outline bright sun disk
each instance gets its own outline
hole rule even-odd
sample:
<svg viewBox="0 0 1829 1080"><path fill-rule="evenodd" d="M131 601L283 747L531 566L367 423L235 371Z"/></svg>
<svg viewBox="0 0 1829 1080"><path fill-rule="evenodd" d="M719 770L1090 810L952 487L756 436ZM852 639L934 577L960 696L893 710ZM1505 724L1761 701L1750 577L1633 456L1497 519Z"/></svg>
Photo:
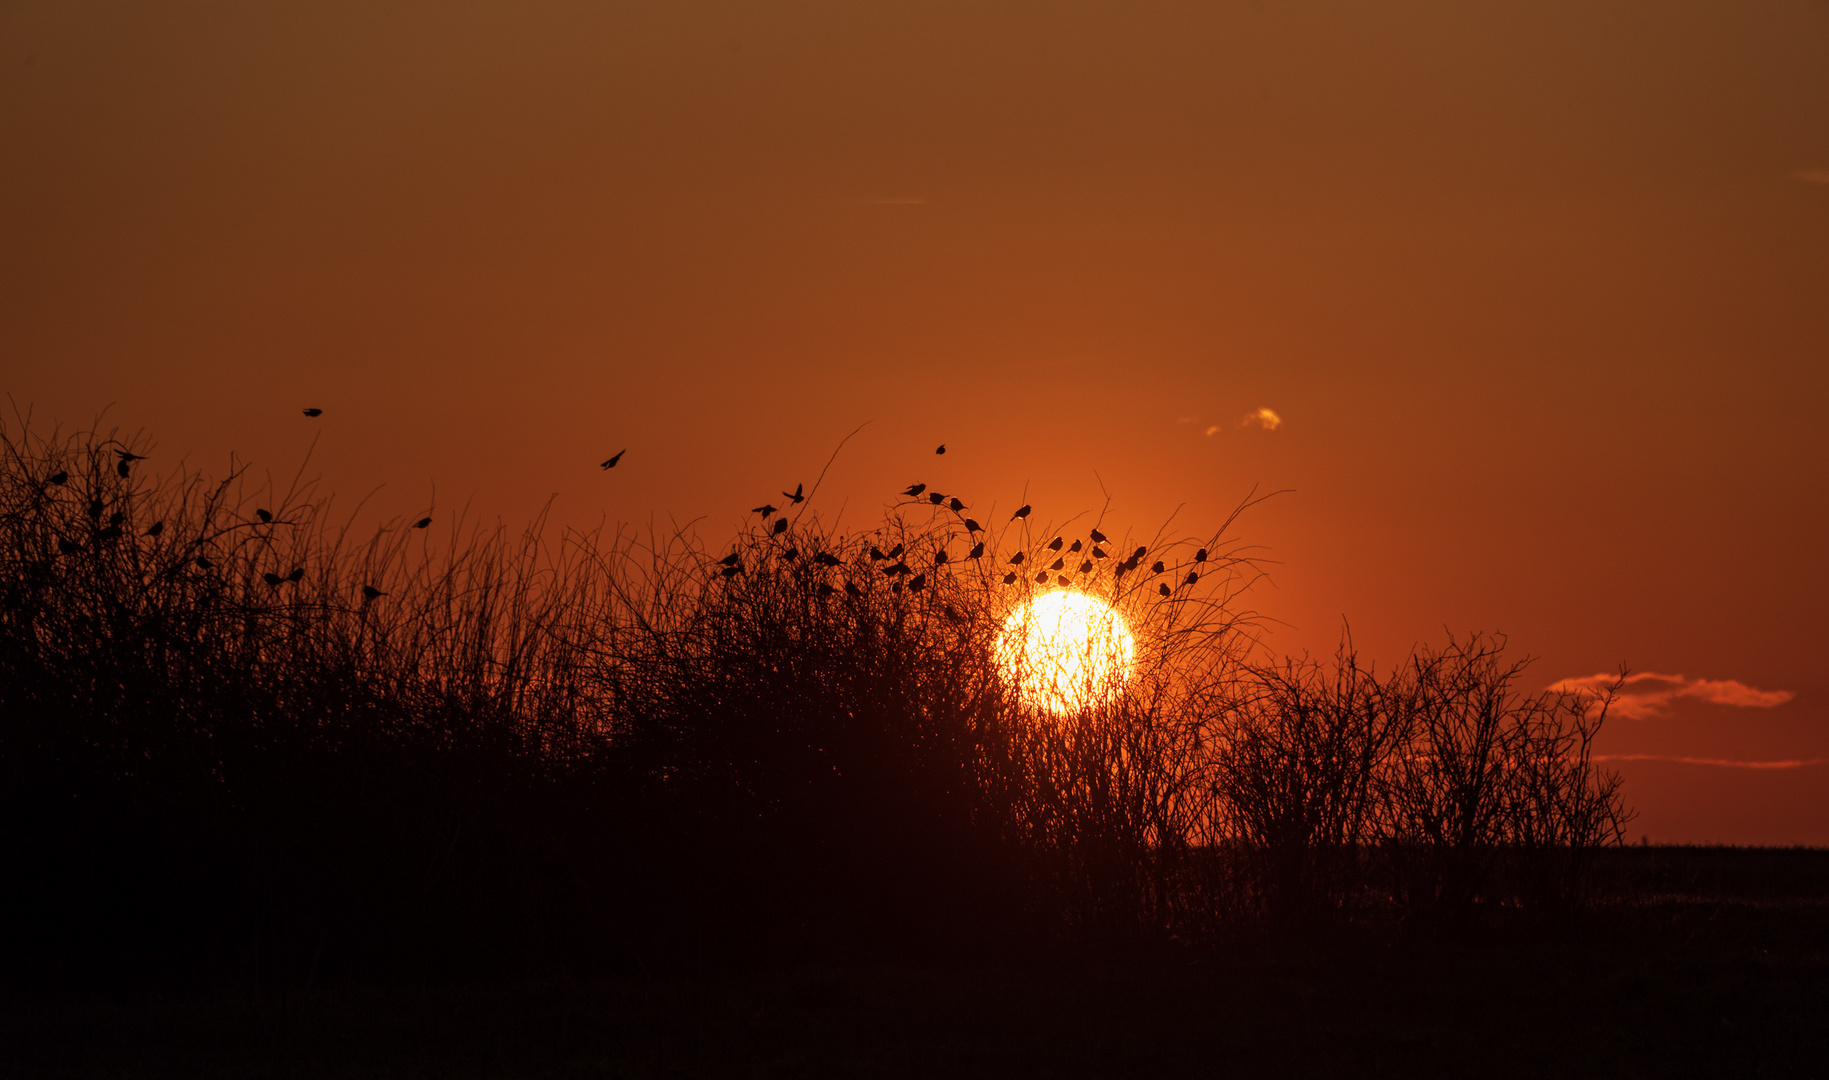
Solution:
<svg viewBox="0 0 1829 1080"><path fill-rule="evenodd" d="M1024 703L1059 715L1086 707L1117 692L1131 673L1136 644L1121 614L1103 602L1080 591L1050 591L1015 609L1006 619L995 644L995 656L1001 672L1016 683Z"/></svg>

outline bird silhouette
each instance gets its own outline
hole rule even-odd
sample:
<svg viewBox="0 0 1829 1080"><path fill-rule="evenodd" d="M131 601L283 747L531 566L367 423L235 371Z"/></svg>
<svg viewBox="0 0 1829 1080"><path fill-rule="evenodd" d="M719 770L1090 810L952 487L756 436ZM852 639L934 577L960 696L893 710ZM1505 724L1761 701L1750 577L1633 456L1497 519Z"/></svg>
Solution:
<svg viewBox="0 0 1829 1080"><path fill-rule="evenodd" d="M946 448L945 444L940 444L935 451L936 455L944 455L946 452Z"/></svg>
<svg viewBox="0 0 1829 1080"><path fill-rule="evenodd" d="M1090 530L1090 537L1095 544L1106 542L1107 537L1096 528Z"/></svg>
<svg viewBox="0 0 1829 1080"><path fill-rule="evenodd" d="M965 526L969 531L974 533L982 531L982 527L975 519L967 518L964 523Z"/></svg>
<svg viewBox="0 0 1829 1080"><path fill-rule="evenodd" d="M796 547L790 546L781 552L781 557L787 561L793 561L798 558L799 553Z"/></svg>
<svg viewBox="0 0 1829 1080"><path fill-rule="evenodd" d="M803 493L804 484L797 484L796 488L793 493L783 492L783 496L789 500L790 504L798 504L806 499Z"/></svg>
<svg viewBox="0 0 1829 1080"><path fill-rule="evenodd" d="M124 520L124 513L119 510L109 515L109 526L120 526Z"/></svg>
<svg viewBox="0 0 1829 1080"><path fill-rule="evenodd" d="M1045 571L1041 571L1037 573L1035 581L1038 583L1046 583L1048 579L1048 573Z"/></svg>
<svg viewBox="0 0 1829 1080"><path fill-rule="evenodd" d="M601 463L600 468L606 471L615 467L626 452L626 448Z"/></svg>
<svg viewBox="0 0 1829 1080"><path fill-rule="evenodd" d="M765 520L772 514L776 512L777 508L771 504L764 504L763 506L752 509L752 512L760 514Z"/></svg>
<svg viewBox="0 0 1829 1080"><path fill-rule="evenodd" d="M1082 540L1076 539L1070 546L1068 550L1073 553L1077 553L1081 551L1083 546Z"/></svg>
<svg viewBox="0 0 1829 1080"><path fill-rule="evenodd" d="M733 565L722 568L719 573L724 579L728 580L742 572L743 568L739 565Z"/></svg>
<svg viewBox="0 0 1829 1080"><path fill-rule="evenodd" d="M897 563L885 569L884 574L890 576L904 576L910 573L911 569L905 561L898 561Z"/></svg>
<svg viewBox="0 0 1829 1080"><path fill-rule="evenodd" d="M139 455L127 450L121 449L114 451L122 462L129 462L146 459L145 455Z"/></svg>
<svg viewBox="0 0 1829 1080"><path fill-rule="evenodd" d="M48 483L60 486L66 484L68 480L68 472L60 470L48 477Z"/></svg>
<svg viewBox="0 0 1829 1080"><path fill-rule="evenodd" d="M296 568L285 577L287 581L295 584L301 581L305 574L304 568Z"/></svg>
<svg viewBox="0 0 1829 1080"><path fill-rule="evenodd" d="M734 551L719 561L720 565L728 567L737 565L740 561L740 553Z"/></svg>
<svg viewBox="0 0 1829 1080"><path fill-rule="evenodd" d="M388 595L383 591L378 589L372 585L364 585L361 591L365 600L370 601Z"/></svg>
<svg viewBox="0 0 1829 1080"><path fill-rule="evenodd" d="M778 536L785 532L789 527L789 521L784 516L776 519L773 529L773 534Z"/></svg>
<svg viewBox="0 0 1829 1080"><path fill-rule="evenodd" d="M968 507L956 496L948 500L948 508L955 513L961 512Z"/></svg>
<svg viewBox="0 0 1829 1080"><path fill-rule="evenodd" d="M1135 568L1135 564L1131 560L1126 560L1115 567L1113 572L1115 579L1120 579L1127 573Z"/></svg>
<svg viewBox="0 0 1829 1080"><path fill-rule="evenodd" d="M902 555L905 549L903 544L899 543L887 552L886 558L897 558Z"/></svg>
<svg viewBox="0 0 1829 1080"><path fill-rule="evenodd" d="M80 545L66 538L60 537L57 542L58 548L61 553L66 555L74 553L80 549Z"/></svg>
<svg viewBox="0 0 1829 1080"><path fill-rule="evenodd" d="M1017 576L1013 571L1006 574L1003 579L1003 584L1007 586L1015 583Z"/></svg>
<svg viewBox="0 0 1829 1080"><path fill-rule="evenodd" d="M847 594L852 597L862 597L862 590L849 580L846 580L844 584L844 588Z"/></svg>
<svg viewBox="0 0 1829 1080"><path fill-rule="evenodd" d="M885 554L880 550L876 546L872 545L869 550L869 557L874 561L886 558Z"/></svg>
<svg viewBox="0 0 1829 1080"><path fill-rule="evenodd" d="M979 542L972 548L968 554L968 558L976 560L983 555L985 546L983 542Z"/></svg>
<svg viewBox="0 0 1829 1080"><path fill-rule="evenodd" d="M943 548L935 552L934 563L936 566L943 565L948 561L948 557L947 553Z"/></svg>
<svg viewBox="0 0 1829 1080"><path fill-rule="evenodd" d="M839 560L834 556L826 552L819 552L814 556L814 560L818 565L830 567L839 565Z"/></svg>
<svg viewBox="0 0 1829 1080"><path fill-rule="evenodd" d="M909 486L903 493L906 496L912 498L919 496L926 488L925 483L916 483Z"/></svg>
<svg viewBox="0 0 1829 1080"><path fill-rule="evenodd" d="M322 415L323 410L315 407L311 407L303 409L303 415L309 418L315 418Z"/></svg>
<svg viewBox="0 0 1829 1080"><path fill-rule="evenodd" d="M94 520L99 520L104 507L102 501L98 499L92 499L87 506L87 516Z"/></svg>
<svg viewBox="0 0 1829 1080"><path fill-rule="evenodd" d="M1158 590L1160 595L1164 597L1167 597L1171 595L1171 591L1169 587L1166 583L1159 584Z"/></svg>
<svg viewBox="0 0 1829 1080"><path fill-rule="evenodd" d="M1017 551L1008 562L1012 565L1020 565L1026 558L1025 553L1021 551Z"/></svg>
<svg viewBox="0 0 1829 1080"><path fill-rule="evenodd" d="M273 519L273 515L267 510L263 508L256 508L256 515L263 524L271 523Z"/></svg>
<svg viewBox="0 0 1829 1080"><path fill-rule="evenodd" d="M1160 574L1164 572L1166 568L1164 562L1160 560L1152 564L1150 568L1152 574Z"/></svg>
<svg viewBox="0 0 1829 1080"><path fill-rule="evenodd" d="M271 572L266 572L262 576L265 583L272 588L276 588L281 584L283 580L278 574Z"/></svg>
<svg viewBox="0 0 1829 1080"><path fill-rule="evenodd" d="M908 587L910 591L919 591L924 587L926 580L926 575L924 574L918 574L909 580Z"/></svg>
<svg viewBox="0 0 1829 1080"><path fill-rule="evenodd" d="M1070 582L1069 578L1064 575L1059 575L1056 582L1061 586L1068 586Z"/></svg>
<svg viewBox="0 0 1829 1080"><path fill-rule="evenodd" d="M932 505L939 506L945 501L945 497L939 492L935 491L928 494L928 499Z"/></svg>
<svg viewBox="0 0 1829 1080"><path fill-rule="evenodd" d="M156 521L146 529L144 535L151 537L155 537L161 534L164 528L164 521Z"/></svg>
<svg viewBox="0 0 1829 1080"><path fill-rule="evenodd" d="M1199 573L1190 571L1187 576L1184 583L1190 586L1196 584L1199 579Z"/></svg>
<svg viewBox="0 0 1829 1080"><path fill-rule="evenodd" d="M1058 552L1062 547L1064 543L1064 539L1058 536L1046 546L1048 550Z"/></svg>
<svg viewBox="0 0 1829 1080"><path fill-rule="evenodd" d="M1197 563L1204 563L1208 557L1208 549L1202 548L1195 553L1194 560Z"/></svg>
<svg viewBox="0 0 1829 1080"><path fill-rule="evenodd" d="M117 475L122 478L127 478L130 474L130 467L128 462L123 460L117 464L116 469Z"/></svg>
<svg viewBox="0 0 1829 1080"><path fill-rule="evenodd" d="M1063 569L1065 562L1064 558L1058 558L1049 566L1049 570L1056 571Z"/></svg>
<svg viewBox="0 0 1829 1080"><path fill-rule="evenodd" d="M1147 552L1146 546L1139 546L1133 553L1130 559L1134 564L1139 561Z"/></svg>
<svg viewBox="0 0 1829 1080"><path fill-rule="evenodd" d="M900 594L903 590L903 586L899 581L891 584L891 593Z"/></svg>
<svg viewBox="0 0 1829 1080"><path fill-rule="evenodd" d="M432 523L433 519L429 516L420 519L414 523L413 528L422 530L428 528Z"/></svg>
<svg viewBox="0 0 1829 1080"><path fill-rule="evenodd" d="M214 564L211 560L204 556L196 556L195 563L199 568L207 570L213 568Z"/></svg>
<svg viewBox="0 0 1829 1080"><path fill-rule="evenodd" d="M1093 563L1089 560L1082 562L1079 572L1083 574L1090 572L1093 567Z"/></svg>
<svg viewBox="0 0 1829 1080"><path fill-rule="evenodd" d="M1025 518L1029 515L1032 509L1031 505L1025 504L1012 515L1011 521Z"/></svg>
<svg viewBox="0 0 1829 1080"><path fill-rule="evenodd" d="M816 589L816 594L821 598L834 594L837 590L830 583L820 582Z"/></svg>
<svg viewBox="0 0 1829 1080"><path fill-rule="evenodd" d="M1094 559L1105 559L1109 557L1101 548L1096 545L1092 548L1091 554Z"/></svg>
<svg viewBox="0 0 1829 1080"><path fill-rule="evenodd" d="M96 540L99 542L117 539L123 535L123 529L117 524L112 524L96 532Z"/></svg>

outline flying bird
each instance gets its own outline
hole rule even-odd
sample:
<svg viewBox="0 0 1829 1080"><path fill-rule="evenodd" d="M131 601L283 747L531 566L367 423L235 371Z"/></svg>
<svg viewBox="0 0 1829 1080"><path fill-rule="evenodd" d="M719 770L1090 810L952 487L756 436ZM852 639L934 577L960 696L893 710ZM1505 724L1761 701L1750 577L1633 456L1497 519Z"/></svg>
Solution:
<svg viewBox="0 0 1829 1080"><path fill-rule="evenodd" d="M968 554L968 558L976 560L980 558L983 554L985 546L983 542L979 542L972 548Z"/></svg>
<svg viewBox="0 0 1829 1080"><path fill-rule="evenodd" d="M1025 518L1029 515L1032 509L1031 505L1025 504L1012 515L1011 521Z"/></svg>
<svg viewBox="0 0 1829 1080"><path fill-rule="evenodd" d="M1107 537L1094 527L1090 532L1090 537L1095 544L1106 542Z"/></svg>
<svg viewBox="0 0 1829 1080"><path fill-rule="evenodd" d="M926 488L925 483L916 483L909 486L903 493L906 496L912 498L919 496Z"/></svg>
<svg viewBox="0 0 1829 1080"><path fill-rule="evenodd" d="M146 459L144 455L139 455L123 449L117 449L115 452L121 461L125 462L129 462Z"/></svg>
<svg viewBox="0 0 1829 1080"><path fill-rule="evenodd" d="M378 589L372 585L364 585L361 590L365 601L371 601L387 595L388 594Z"/></svg>
<svg viewBox="0 0 1829 1080"><path fill-rule="evenodd" d="M414 523L413 528L422 530L428 528L432 523L433 519L429 516L420 519Z"/></svg>
<svg viewBox="0 0 1829 1080"><path fill-rule="evenodd" d="M323 410L315 407L311 407L303 409L303 415L309 418L315 418L322 415Z"/></svg>
<svg viewBox="0 0 1829 1080"><path fill-rule="evenodd" d="M1054 540L1047 545L1047 550L1059 552L1065 542L1062 538L1057 536Z"/></svg>
<svg viewBox="0 0 1829 1080"><path fill-rule="evenodd" d="M626 448L601 463L600 468L604 470L608 470L615 467L626 452Z"/></svg>
<svg viewBox="0 0 1829 1080"><path fill-rule="evenodd" d="M770 504L764 504L763 506L755 508L750 511L760 514L765 521L771 514L776 512L777 508Z"/></svg>
<svg viewBox="0 0 1829 1080"><path fill-rule="evenodd" d="M773 535L779 535L785 532L789 527L789 521L784 516L776 519L773 531Z"/></svg>
<svg viewBox="0 0 1829 1080"><path fill-rule="evenodd" d="M256 515L263 524L271 523L273 519L271 512L263 508L256 508Z"/></svg>
<svg viewBox="0 0 1829 1080"><path fill-rule="evenodd" d="M940 444L934 452L938 455L944 455L946 452L946 448L945 444Z"/></svg>
<svg viewBox="0 0 1829 1080"><path fill-rule="evenodd" d="M982 527L975 519L967 518L964 523L965 526L969 531L974 533L982 531Z"/></svg>
<svg viewBox="0 0 1829 1080"><path fill-rule="evenodd" d="M783 492L783 496L789 500L790 504L797 504L804 501L805 497L803 493L804 484L797 484L796 488L793 493Z"/></svg>
<svg viewBox="0 0 1829 1080"><path fill-rule="evenodd" d="M1197 563L1204 563L1208 557L1208 549L1202 548L1195 553L1194 560Z"/></svg>

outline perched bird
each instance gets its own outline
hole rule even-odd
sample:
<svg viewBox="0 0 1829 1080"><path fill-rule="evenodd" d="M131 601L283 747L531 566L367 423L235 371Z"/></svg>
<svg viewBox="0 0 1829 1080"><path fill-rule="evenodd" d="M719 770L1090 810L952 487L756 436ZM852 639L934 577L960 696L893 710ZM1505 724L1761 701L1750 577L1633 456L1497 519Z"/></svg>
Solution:
<svg viewBox="0 0 1829 1080"><path fill-rule="evenodd" d="M727 581L743 571L743 569L740 565L726 566L720 571L720 575Z"/></svg>
<svg viewBox="0 0 1829 1080"><path fill-rule="evenodd" d="M1019 565L1025 561L1025 553L1021 551L1017 551L1008 562L1012 565Z"/></svg>
<svg viewBox="0 0 1829 1080"><path fill-rule="evenodd" d="M144 535L151 537L155 537L161 534L164 528L163 520L155 522L146 529Z"/></svg>
<svg viewBox="0 0 1829 1080"><path fill-rule="evenodd" d="M1164 572L1166 568L1164 562L1160 560L1152 564L1150 568L1152 574L1160 574Z"/></svg>
<svg viewBox="0 0 1829 1080"><path fill-rule="evenodd" d="M1007 585L1011 585L1015 583L1017 576L1015 572L1008 572L1003 579L1003 584Z"/></svg>
<svg viewBox="0 0 1829 1080"><path fill-rule="evenodd" d="M1081 551L1083 547L1082 540L1076 539L1070 546L1068 550L1073 553L1077 553Z"/></svg>
<svg viewBox="0 0 1829 1080"><path fill-rule="evenodd" d="M1037 573L1035 581L1038 583L1046 583L1048 579L1048 573L1045 571L1041 571Z"/></svg>
<svg viewBox="0 0 1829 1080"><path fill-rule="evenodd" d="M1068 586L1070 582L1069 578L1064 575L1060 575L1057 579L1057 583L1061 586Z"/></svg>
<svg viewBox="0 0 1829 1080"><path fill-rule="evenodd" d="M301 581L305 574L304 568L296 568L285 577L287 581L295 584Z"/></svg>
<svg viewBox="0 0 1829 1080"><path fill-rule="evenodd" d="M919 496L926 488L925 483L916 483L909 486L903 493L906 496L911 498Z"/></svg>
<svg viewBox="0 0 1829 1080"><path fill-rule="evenodd" d="M322 415L323 410L315 407L311 407L303 409L303 415L309 418L315 418Z"/></svg>
<svg viewBox="0 0 1829 1080"><path fill-rule="evenodd" d="M387 595L388 594L378 589L372 585L364 585L361 590L364 600L371 601Z"/></svg>
<svg viewBox="0 0 1829 1080"><path fill-rule="evenodd" d="M1106 542L1107 537L1094 527L1090 532L1090 537L1095 544Z"/></svg>
<svg viewBox="0 0 1829 1080"><path fill-rule="evenodd" d="M822 598L833 594L837 591L834 586L828 583L822 582L816 587L816 594Z"/></svg>
<svg viewBox="0 0 1829 1080"><path fill-rule="evenodd" d="M967 557L975 560L981 558L984 552L984 542L978 542L970 551Z"/></svg>
<svg viewBox="0 0 1829 1080"><path fill-rule="evenodd" d="M275 573L271 572L267 572L263 574L263 579L269 587L277 588L282 583L283 579Z"/></svg>
<svg viewBox="0 0 1829 1080"><path fill-rule="evenodd" d="M960 512L967 508L965 504L955 496L948 501L948 508L952 511L956 513Z"/></svg>
<svg viewBox="0 0 1829 1080"><path fill-rule="evenodd" d="M900 594L903 590L903 586L899 581L891 584L891 593Z"/></svg>
<svg viewBox="0 0 1829 1080"><path fill-rule="evenodd" d="M1064 539L1058 536L1046 546L1048 550L1058 552L1062 547L1064 543Z"/></svg>
<svg viewBox="0 0 1829 1080"><path fill-rule="evenodd" d="M852 582L848 580L844 584L844 589L849 596L856 597L862 597L862 590Z"/></svg>
<svg viewBox="0 0 1829 1080"><path fill-rule="evenodd" d="M1195 553L1194 560L1197 563L1204 563L1208 557L1208 549L1202 548Z"/></svg>
<svg viewBox="0 0 1829 1080"><path fill-rule="evenodd" d="M118 524L112 524L96 532L96 538L97 542L117 539L123 535L123 531Z"/></svg>
<svg viewBox="0 0 1829 1080"><path fill-rule="evenodd" d="M66 555L74 553L80 549L80 545L66 538L60 537L57 542L58 549L61 553Z"/></svg>
<svg viewBox="0 0 1829 1080"><path fill-rule="evenodd" d="M1118 564L1114 569L1114 579L1121 579L1128 572L1135 569L1135 564L1127 559L1126 561Z"/></svg>
<svg viewBox="0 0 1829 1080"><path fill-rule="evenodd" d="M1083 574L1088 573L1093 569L1093 563L1089 560L1082 562L1079 572Z"/></svg>
<svg viewBox="0 0 1829 1080"><path fill-rule="evenodd" d="M763 506L755 508L750 511L760 514L765 521L771 515L776 512L777 508L770 504L764 504Z"/></svg>
<svg viewBox="0 0 1829 1080"><path fill-rule="evenodd" d="M104 507L102 501L98 499L92 499L87 506L87 515L93 520L98 520Z"/></svg>
<svg viewBox="0 0 1829 1080"><path fill-rule="evenodd" d="M945 444L940 444L934 452L938 455L944 455L946 452L946 448Z"/></svg>
<svg viewBox="0 0 1829 1080"><path fill-rule="evenodd" d="M814 560L818 565L831 567L839 565L839 560L834 556L826 552L819 552L814 556Z"/></svg>
<svg viewBox="0 0 1829 1080"><path fill-rule="evenodd" d="M109 515L109 526L120 526L124 520L124 512L117 511Z"/></svg>
<svg viewBox="0 0 1829 1080"><path fill-rule="evenodd" d="M128 462L123 460L117 464L116 470L119 477L124 478L130 476L130 467Z"/></svg>
<svg viewBox="0 0 1829 1080"><path fill-rule="evenodd" d="M1147 552L1146 546L1139 546L1133 553L1130 560L1133 564L1139 561Z"/></svg>
<svg viewBox="0 0 1829 1080"><path fill-rule="evenodd" d="M200 568L207 570L212 569L214 565L212 561L206 557L202 556L198 556L195 560L196 565Z"/></svg>
<svg viewBox="0 0 1829 1080"><path fill-rule="evenodd" d="M773 529L773 535L779 535L785 532L789 527L789 521L784 516L776 519Z"/></svg>
<svg viewBox="0 0 1829 1080"><path fill-rule="evenodd" d="M608 470L614 468L626 452L626 449L619 452L601 463L600 468L604 470Z"/></svg>
<svg viewBox="0 0 1829 1080"><path fill-rule="evenodd" d="M943 549L939 549L934 556L934 565L944 565L948 560L947 552Z"/></svg>
<svg viewBox="0 0 1829 1080"><path fill-rule="evenodd" d="M1092 549L1091 554L1094 559L1105 559L1109 557L1101 548L1096 545Z"/></svg>
<svg viewBox="0 0 1829 1080"><path fill-rule="evenodd" d="M1025 504L1012 515L1011 521L1025 518L1029 515L1032 509L1031 505Z"/></svg>
<svg viewBox="0 0 1829 1080"><path fill-rule="evenodd" d="M420 519L414 523L413 528L422 530L428 528L432 523L433 519L429 516Z"/></svg>
<svg viewBox="0 0 1829 1080"><path fill-rule="evenodd" d="M1190 586L1196 584L1199 579L1199 573L1190 571L1185 580L1185 584Z"/></svg>
<svg viewBox="0 0 1829 1080"><path fill-rule="evenodd" d="M793 561L798 558L799 553L796 547L790 546L781 553L781 557L787 561Z"/></svg>
<svg viewBox="0 0 1829 1080"><path fill-rule="evenodd" d="M889 567L884 570L885 575L892 576L905 576L911 572L911 568L904 562L898 561L897 563Z"/></svg>
<svg viewBox="0 0 1829 1080"><path fill-rule="evenodd" d="M1049 567L1050 570L1055 571L1059 571L1064 568L1065 562L1064 558L1057 558Z"/></svg>
<svg viewBox="0 0 1829 1080"><path fill-rule="evenodd" d="M887 557L880 549L873 545L869 550L869 557L874 561L882 560Z"/></svg>
<svg viewBox="0 0 1829 1080"><path fill-rule="evenodd" d="M908 587L910 591L918 591L924 587L926 580L926 575L924 574L918 574L909 580Z"/></svg>
<svg viewBox="0 0 1829 1080"><path fill-rule="evenodd" d="M783 492L783 496L789 500L791 504L797 504L804 501L805 497L803 493L804 484L797 484L796 488L793 493Z"/></svg>
<svg viewBox="0 0 1829 1080"><path fill-rule="evenodd" d="M965 526L969 531L974 533L982 531L982 526L972 518L967 518L964 523Z"/></svg>
<svg viewBox="0 0 1829 1080"><path fill-rule="evenodd" d="M263 524L271 523L273 519L273 515L266 509L256 508L256 515Z"/></svg>
<svg viewBox="0 0 1829 1080"><path fill-rule="evenodd" d="M939 492L935 491L928 494L928 499L932 505L939 506L945 501L945 497Z"/></svg>
<svg viewBox="0 0 1829 1080"><path fill-rule="evenodd" d="M47 478L49 483L55 485L64 485L68 480L68 472L60 470Z"/></svg>
<svg viewBox="0 0 1829 1080"><path fill-rule="evenodd" d="M1170 587L1165 583L1159 585L1159 594L1164 597L1167 597L1171 595Z"/></svg>
<svg viewBox="0 0 1829 1080"><path fill-rule="evenodd" d="M740 554L734 551L719 561L722 566L729 567L738 565L740 561Z"/></svg>
<svg viewBox="0 0 1829 1080"><path fill-rule="evenodd" d="M904 553L904 544L898 543L887 553L886 558L898 558Z"/></svg>

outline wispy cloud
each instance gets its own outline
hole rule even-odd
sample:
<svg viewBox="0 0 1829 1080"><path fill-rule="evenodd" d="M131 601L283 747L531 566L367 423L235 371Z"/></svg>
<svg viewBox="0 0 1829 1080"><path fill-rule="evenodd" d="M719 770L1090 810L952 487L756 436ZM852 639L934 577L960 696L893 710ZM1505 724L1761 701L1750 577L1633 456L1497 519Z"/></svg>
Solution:
<svg viewBox="0 0 1829 1080"><path fill-rule="evenodd" d="M1762 761L1693 757L1651 754L1605 754L1591 756L1589 760L1597 762L1647 761L1734 768L1756 770L1787 770L1822 764L1829 760L1822 758Z"/></svg>
<svg viewBox="0 0 1829 1080"><path fill-rule="evenodd" d="M1762 690L1734 680L1689 679L1684 676L1646 672L1627 676L1611 709L1612 715L1627 719L1647 719L1666 714L1671 703L1686 698L1719 705L1752 708L1772 708L1794 700L1795 693L1784 690ZM1564 679L1552 685L1553 691L1600 696L1619 679L1617 675L1604 674Z"/></svg>
<svg viewBox="0 0 1829 1080"><path fill-rule="evenodd" d="M1209 437L1219 432L1222 429L1217 425L1209 425L1205 430L1204 434Z"/></svg>
<svg viewBox="0 0 1829 1080"><path fill-rule="evenodd" d="M1245 415L1241 422L1241 426L1249 427L1256 425L1267 431L1274 430L1280 426L1283 421L1279 414L1267 407L1261 407Z"/></svg>
<svg viewBox="0 0 1829 1080"><path fill-rule="evenodd" d="M1796 171L1790 174L1790 178L1799 182L1821 184L1829 184L1829 168L1817 168Z"/></svg>

